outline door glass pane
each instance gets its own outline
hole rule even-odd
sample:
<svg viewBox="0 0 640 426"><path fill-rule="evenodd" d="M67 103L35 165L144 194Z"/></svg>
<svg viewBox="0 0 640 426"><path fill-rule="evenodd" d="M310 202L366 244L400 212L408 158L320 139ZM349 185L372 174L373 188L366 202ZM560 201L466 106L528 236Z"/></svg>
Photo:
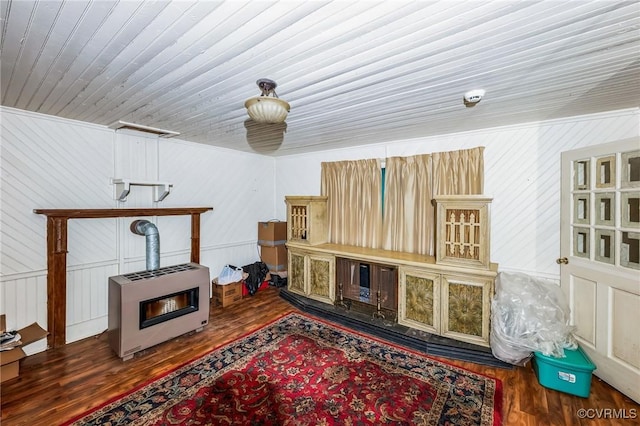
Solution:
<svg viewBox="0 0 640 426"><path fill-rule="evenodd" d="M589 170L590 162L591 161L587 160L574 161L574 190L589 189Z"/></svg>
<svg viewBox="0 0 640 426"><path fill-rule="evenodd" d="M610 155L610 156L598 158L596 162L596 188L609 188L614 187L615 183L615 155Z"/></svg>
<svg viewBox="0 0 640 426"><path fill-rule="evenodd" d="M623 227L640 228L640 192L626 192L622 194L622 216L621 221Z"/></svg>
<svg viewBox="0 0 640 426"><path fill-rule="evenodd" d="M590 194L574 194L574 223L583 224L588 224L589 222L588 211L589 213L589 202Z"/></svg>
<svg viewBox="0 0 640 426"><path fill-rule="evenodd" d="M640 233L622 232L620 252L620 265L636 269L640 269Z"/></svg>
<svg viewBox="0 0 640 426"><path fill-rule="evenodd" d="M621 187L625 188L636 187L640 187L640 150L634 151L623 153L621 157L622 174L621 179Z"/></svg>
<svg viewBox="0 0 640 426"><path fill-rule="evenodd" d="M614 255L614 238L615 234L613 230L596 230L596 243L595 260L602 262L613 264L615 260Z"/></svg>
<svg viewBox="0 0 640 426"><path fill-rule="evenodd" d="M615 208L615 193L600 193L596 194L595 207L595 225L614 226Z"/></svg>
<svg viewBox="0 0 640 426"><path fill-rule="evenodd" d="M590 230L587 228L574 228L573 249L573 255L575 256L589 258L589 236Z"/></svg>

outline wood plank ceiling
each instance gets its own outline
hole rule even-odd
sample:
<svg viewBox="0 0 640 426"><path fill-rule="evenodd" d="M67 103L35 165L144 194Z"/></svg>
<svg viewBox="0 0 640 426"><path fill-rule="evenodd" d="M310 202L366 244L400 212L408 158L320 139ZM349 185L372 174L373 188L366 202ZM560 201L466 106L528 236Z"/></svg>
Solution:
<svg viewBox="0 0 640 426"><path fill-rule="evenodd" d="M427 136L628 108L640 107L640 3L636 1L343 1L55 1L1 0L1 105L107 126L119 120L180 132L178 139L276 156ZM255 83L258 78L270 78L278 82L277 94L292 105L285 125L259 125L248 120L243 101L260 93ZM485 98L473 108L463 105L463 94L470 89L486 89Z"/></svg>

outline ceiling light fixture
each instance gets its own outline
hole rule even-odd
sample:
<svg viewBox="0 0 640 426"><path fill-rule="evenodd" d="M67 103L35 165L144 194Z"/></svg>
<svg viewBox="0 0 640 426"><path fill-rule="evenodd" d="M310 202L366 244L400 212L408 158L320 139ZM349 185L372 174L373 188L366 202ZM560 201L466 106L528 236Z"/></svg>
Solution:
<svg viewBox="0 0 640 426"><path fill-rule="evenodd" d="M256 83L261 91L261 95L246 100L245 106L251 119L259 123L275 124L284 122L290 109L290 104L279 98L275 92L277 86L276 82L268 79L259 79Z"/></svg>

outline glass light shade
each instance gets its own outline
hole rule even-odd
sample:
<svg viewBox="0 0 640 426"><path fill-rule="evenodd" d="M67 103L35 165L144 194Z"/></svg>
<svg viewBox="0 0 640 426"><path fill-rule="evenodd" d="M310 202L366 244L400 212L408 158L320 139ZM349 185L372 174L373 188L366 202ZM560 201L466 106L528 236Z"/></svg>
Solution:
<svg viewBox="0 0 640 426"><path fill-rule="evenodd" d="M264 96L259 96L248 99L245 103L245 106L251 119L259 123L267 123L272 124L284 122L290 109L290 105L285 101L279 98Z"/></svg>

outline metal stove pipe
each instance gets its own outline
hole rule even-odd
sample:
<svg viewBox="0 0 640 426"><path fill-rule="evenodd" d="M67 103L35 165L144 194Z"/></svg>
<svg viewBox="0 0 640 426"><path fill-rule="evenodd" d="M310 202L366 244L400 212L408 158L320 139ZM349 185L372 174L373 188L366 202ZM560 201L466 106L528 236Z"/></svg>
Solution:
<svg viewBox="0 0 640 426"><path fill-rule="evenodd" d="M138 235L144 235L146 244L146 271L154 271L160 269L160 250L159 233L157 227L152 223L147 220L137 220L132 222L130 228L131 232Z"/></svg>

